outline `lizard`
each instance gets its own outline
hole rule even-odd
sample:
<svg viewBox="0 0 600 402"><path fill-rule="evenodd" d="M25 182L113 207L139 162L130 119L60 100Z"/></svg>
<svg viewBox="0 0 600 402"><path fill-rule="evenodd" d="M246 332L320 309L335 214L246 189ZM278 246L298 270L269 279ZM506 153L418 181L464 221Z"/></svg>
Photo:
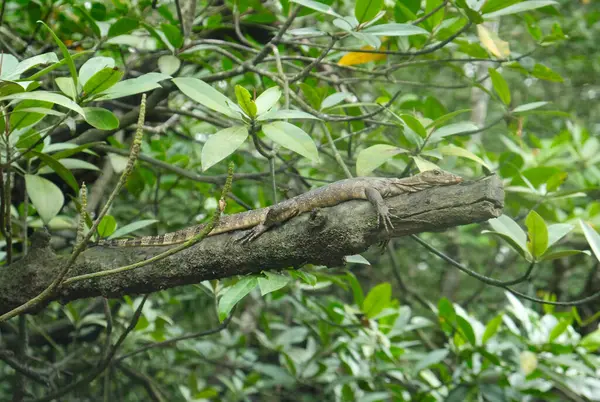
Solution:
<svg viewBox="0 0 600 402"><path fill-rule="evenodd" d="M208 236L235 231L250 229L239 240L246 243L254 240L270 228L279 225L300 214L311 211L317 208L331 207L349 200L368 200L376 209L378 217L378 226L382 224L388 232L393 226L391 220L393 216L385 204L383 199L403 194L418 192L432 187L458 184L463 180L460 176L438 169L424 171L419 174L404 178L360 177L347 179L334 182L299 195L268 207L248 211L232 215L223 216L216 227L210 232ZM107 247L162 246L182 243L197 235L206 225L200 224L177 231L156 236L146 236L137 238L101 240L95 245Z"/></svg>

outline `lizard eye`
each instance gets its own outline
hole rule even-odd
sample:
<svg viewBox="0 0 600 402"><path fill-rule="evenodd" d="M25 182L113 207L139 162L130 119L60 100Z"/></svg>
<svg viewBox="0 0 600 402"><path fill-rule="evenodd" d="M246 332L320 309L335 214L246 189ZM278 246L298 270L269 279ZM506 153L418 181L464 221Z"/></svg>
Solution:
<svg viewBox="0 0 600 402"><path fill-rule="evenodd" d="M434 175L439 175L442 173L438 170L435 170L433 171Z"/></svg>

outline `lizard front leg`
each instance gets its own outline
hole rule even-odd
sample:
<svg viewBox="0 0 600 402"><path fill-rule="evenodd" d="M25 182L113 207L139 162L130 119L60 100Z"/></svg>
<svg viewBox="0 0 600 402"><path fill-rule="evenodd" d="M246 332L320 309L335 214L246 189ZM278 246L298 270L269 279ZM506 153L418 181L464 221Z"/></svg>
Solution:
<svg viewBox="0 0 600 402"><path fill-rule="evenodd" d="M387 232L394 228L391 217L397 217L390 213L388 206L385 204L384 200L379 191L372 187L366 187L365 192L367 198L376 209L378 216L378 222L377 220L378 227L382 222Z"/></svg>
<svg viewBox="0 0 600 402"><path fill-rule="evenodd" d="M270 228L274 226L279 225L295 216L299 214L299 209L295 201L291 200L288 200L270 207L265 218L264 222L258 224L243 235L239 240L243 243L248 243L256 239Z"/></svg>

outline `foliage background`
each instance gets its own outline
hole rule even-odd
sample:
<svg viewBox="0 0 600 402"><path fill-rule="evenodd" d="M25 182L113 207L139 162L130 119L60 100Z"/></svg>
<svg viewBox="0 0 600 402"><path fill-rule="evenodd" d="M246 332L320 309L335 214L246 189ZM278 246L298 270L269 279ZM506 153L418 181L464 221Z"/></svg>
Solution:
<svg viewBox="0 0 600 402"><path fill-rule="evenodd" d="M256 180L235 180L227 214L267 205L347 175L400 176L437 166L472 179L494 171L505 181L505 215L491 222L393 240L383 254L373 249L342 267L314 267L188 285L143 296L81 300L64 305L54 303L40 313L0 322L0 400L124 400L287 400L434 401L599 400L600 380L598 313L598 261L600 257L599 148L600 4L592 1L441 1L201 1L197 2L4 0L1 13L0 42L3 51L0 90L2 114L2 256L4 275L19 267L33 229L48 226L55 250L69 254L76 240L79 190L84 181L89 189L87 205L92 218L99 213L126 164L142 93L149 94L141 158L98 228L101 235L156 235L208 220L218 207L215 201L230 160L238 173L255 174ZM252 122L254 102L293 117L280 129L269 120ZM525 297L517 297L491 278L506 282L521 277L514 288ZM460 267L484 275L483 281L459 272ZM534 301L540 299L565 303L555 306ZM372 30L385 25L385 35ZM112 344L116 355L106 359Z"/></svg>

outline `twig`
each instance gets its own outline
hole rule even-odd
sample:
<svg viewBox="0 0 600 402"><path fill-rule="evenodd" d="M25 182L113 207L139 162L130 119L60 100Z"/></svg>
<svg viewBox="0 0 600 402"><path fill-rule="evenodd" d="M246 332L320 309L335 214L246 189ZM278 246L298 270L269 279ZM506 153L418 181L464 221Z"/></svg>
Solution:
<svg viewBox="0 0 600 402"><path fill-rule="evenodd" d="M153 343L145 345L133 351L126 354L122 355L115 359L115 363L119 364L124 360L128 358L151 349L156 348L160 348L173 345L181 341L190 339L194 339L214 334L219 332L223 330L228 326L232 319L235 311L235 306L227 318L218 326L209 330L202 331L177 337L167 340Z"/></svg>

